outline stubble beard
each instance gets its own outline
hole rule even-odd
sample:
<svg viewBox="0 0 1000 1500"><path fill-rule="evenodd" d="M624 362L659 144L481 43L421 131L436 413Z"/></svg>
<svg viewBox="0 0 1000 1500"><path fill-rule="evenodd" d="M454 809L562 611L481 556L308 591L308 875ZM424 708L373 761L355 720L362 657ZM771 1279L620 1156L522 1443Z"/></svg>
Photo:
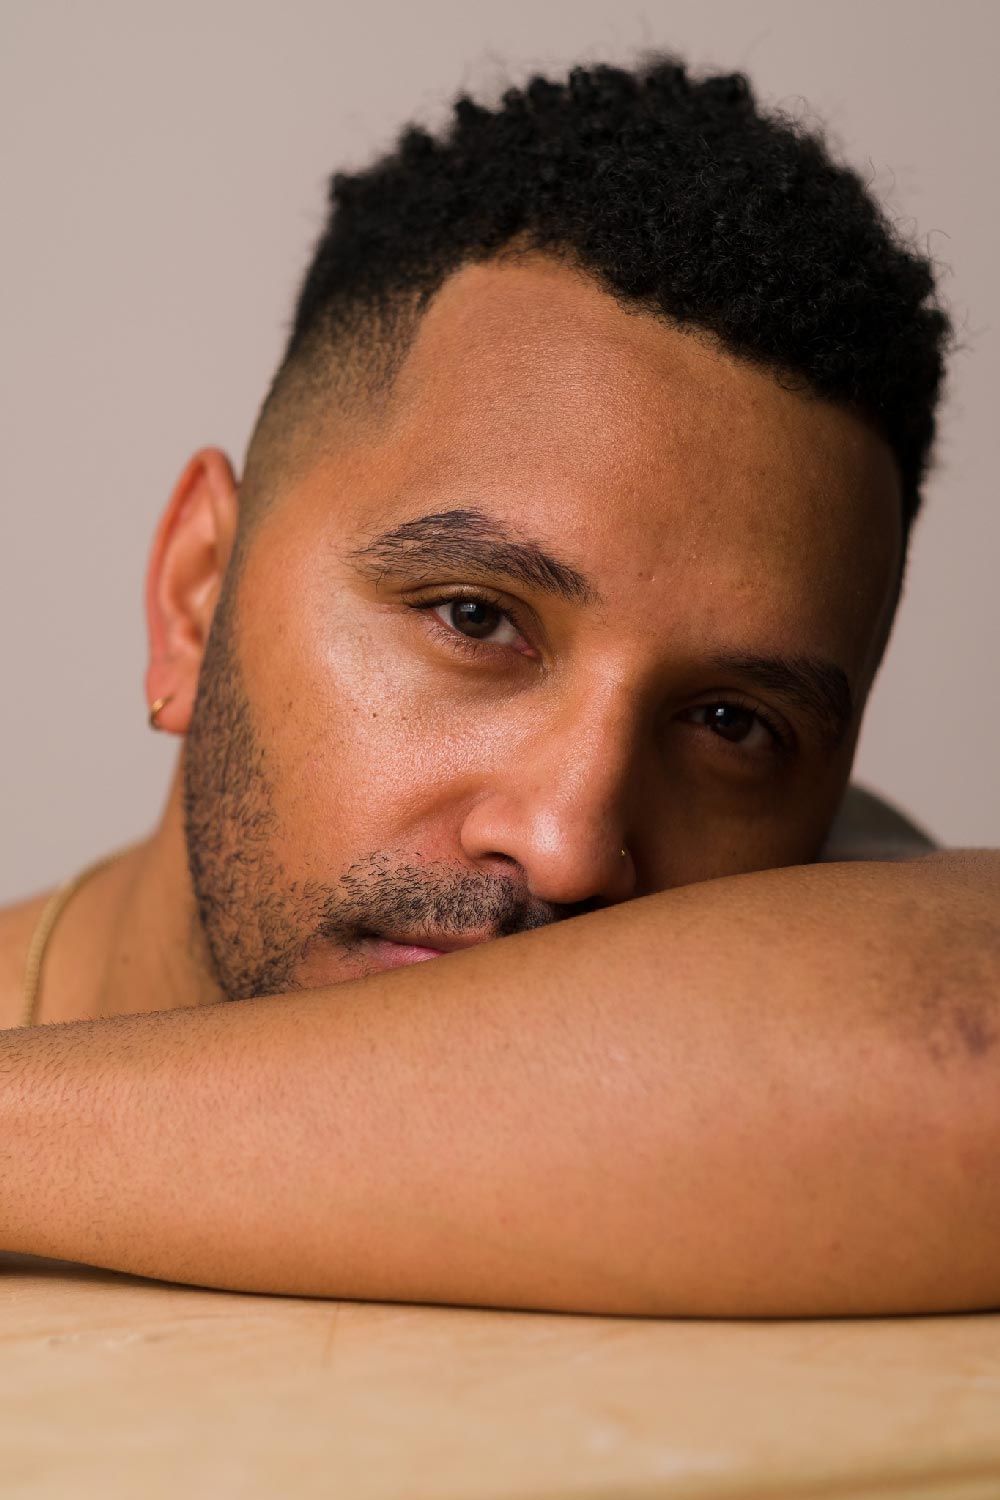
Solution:
<svg viewBox="0 0 1000 1500"><path fill-rule="evenodd" d="M184 831L197 917L212 977L227 1000L291 992L306 986L300 972L309 953L320 941L339 949L349 968L344 978L364 975L370 934L488 934L499 937L545 925L587 907L560 907L533 899L516 880L451 864L413 864L380 850L354 860L335 882L293 879L275 854L281 833L272 778L243 681L236 642L236 592L231 574L226 581L210 628L182 764Z"/></svg>

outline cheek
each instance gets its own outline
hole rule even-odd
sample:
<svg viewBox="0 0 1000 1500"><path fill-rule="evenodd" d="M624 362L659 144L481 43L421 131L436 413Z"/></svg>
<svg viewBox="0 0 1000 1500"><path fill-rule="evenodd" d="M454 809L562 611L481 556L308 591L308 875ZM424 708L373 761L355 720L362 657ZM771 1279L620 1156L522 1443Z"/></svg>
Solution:
<svg viewBox="0 0 1000 1500"><path fill-rule="evenodd" d="M841 795L846 774L831 767L820 776L805 770L767 783L742 784L714 775L701 766L675 760L660 781L651 780L642 799L642 826L647 832L647 876L654 889L663 889L709 879L813 861L818 852Z"/></svg>
<svg viewBox="0 0 1000 1500"><path fill-rule="evenodd" d="M297 605L272 610L270 628L261 629L259 611L246 633L243 652L246 686L265 755L283 864L303 877L345 867L356 857L389 848L452 852L464 803L478 776L498 759L500 740L510 741L496 715L460 693L459 676L437 669L408 643L397 621L370 615L350 597L326 609Z"/></svg>

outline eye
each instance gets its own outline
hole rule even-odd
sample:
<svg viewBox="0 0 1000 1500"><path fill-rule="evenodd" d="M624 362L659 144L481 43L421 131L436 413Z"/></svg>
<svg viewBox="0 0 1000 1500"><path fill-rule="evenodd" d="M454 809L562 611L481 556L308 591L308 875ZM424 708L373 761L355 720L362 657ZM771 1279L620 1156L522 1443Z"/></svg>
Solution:
<svg viewBox="0 0 1000 1500"><path fill-rule="evenodd" d="M737 702L725 700L696 706L685 716L689 721L706 727L716 736L749 752L773 750L787 747L786 738L765 714Z"/></svg>
<svg viewBox="0 0 1000 1500"><path fill-rule="evenodd" d="M446 625L470 641L482 641L501 646L516 646L521 640L519 632L508 614L486 599L475 597L462 597L448 600L431 606L433 614Z"/></svg>
<svg viewBox="0 0 1000 1500"><path fill-rule="evenodd" d="M450 598L445 604L436 604L434 612L442 622L472 640L490 640L497 645L512 645L517 638L517 630L504 611L484 598Z"/></svg>
<svg viewBox="0 0 1000 1500"><path fill-rule="evenodd" d="M492 597L482 589L409 602L408 607L426 618L432 632L451 648L481 662L495 655L499 660L511 652L536 661L540 653L520 624L515 609L502 598Z"/></svg>

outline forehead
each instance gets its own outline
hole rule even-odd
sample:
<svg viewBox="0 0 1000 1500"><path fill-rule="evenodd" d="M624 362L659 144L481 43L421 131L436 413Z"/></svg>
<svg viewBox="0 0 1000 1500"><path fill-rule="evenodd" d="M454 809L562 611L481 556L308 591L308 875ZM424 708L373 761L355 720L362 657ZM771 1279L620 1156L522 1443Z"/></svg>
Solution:
<svg viewBox="0 0 1000 1500"><path fill-rule="evenodd" d="M375 527L458 505L483 510L558 547L590 574L597 568L602 595L652 585L660 610L677 600L678 628L708 629L704 611L741 609L755 632L770 628L777 648L838 650L858 678L891 599L900 544L898 478L887 445L857 417L714 347L708 338L625 308L586 277L541 255L469 267L449 278L423 318L373 438L366 445L368 483L353 491Z"/></svg>

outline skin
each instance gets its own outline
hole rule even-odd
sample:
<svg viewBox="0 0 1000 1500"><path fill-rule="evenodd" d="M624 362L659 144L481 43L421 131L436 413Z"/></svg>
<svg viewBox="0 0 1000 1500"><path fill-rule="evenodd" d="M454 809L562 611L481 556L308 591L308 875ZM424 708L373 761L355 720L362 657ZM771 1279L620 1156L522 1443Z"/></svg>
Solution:
<svg viewBox="0 0 1000 1500"><path fill-rule="evenodd" d="M889 450L857 417L783 385L694 337L624 310L580 276L536 258L457 274L427 313L386 408L297 434L234 568L241 498L225 457L206 449L187 466L159 530L149 575L150 699L170 696L159 723L187 739L187 754L155 838L79 892L58 929L43 995L46 1025L0 1035L0 1244L214 1287L603 1312L745 1316L971 1309L999 1302L1000 856L943 854L899 864L814 865L847 781L860 715L888 628L899 565L898 484ZM441 604L437 617L410 607L485 581L462 568L388 572L371 539L427 513L474 508L545 547L591 581L590 596L564 600L496 576L490 597L515 614L520 632L470 652ZM752 655L832 662L847 676L855 708L840 737L768 681L709 662ZM8 976L17 971L37 906L6 916ZM747 716L713 729L707 709L736 701ZM789 743L780 754L751 715L775 717ZM255 979L282 992L219 1006ZM419 941L470 949L417 963ZM234 724L239 753L219 780ZM184 785L196 886L186 860ZM378 939L361 930L376 912L386 924Z"/></svg>
<svg viewBox="0 0 1000 1500"><path fill-rule="evenodd" d="M226 459L211 449L194 456L161 524L149 572L149 699L170 698L158 721L167 732L188 734L201 681L202 701L187 748L189 793L200 800L190 837L204 885L199 922L187 869L180 771L159 832L135 857L85 888L65 915L51 956L42 1020L76 1019L339 982L376 970L395 958L356 933L360 917L431 949L457 946L694 881L814 859L846 786L859 723L891 609L900 551L897 475L886 445L855 417L714 350L707 340L623 310L586 278L540 257L467 269L451 279L422 323L386 410L333 419L298 441L227 591L206 673L205 650L240 522L238 489ZM505 578L414 564L395 576L359 556L376 535L422 515L471 508L571 564L596 597L565 601ZM850 682L856 708L839 739L750 674L717 671L712 658L756 654L835 662ZM445 607L419 612L410 605L487 586L496 639L463 638ZM237 717L245 728L244 783L221 797L219 771ZM347 878L356 897L355 931L328 932ZM729 703L729 740L706 722L713 705Z"/></svg>

